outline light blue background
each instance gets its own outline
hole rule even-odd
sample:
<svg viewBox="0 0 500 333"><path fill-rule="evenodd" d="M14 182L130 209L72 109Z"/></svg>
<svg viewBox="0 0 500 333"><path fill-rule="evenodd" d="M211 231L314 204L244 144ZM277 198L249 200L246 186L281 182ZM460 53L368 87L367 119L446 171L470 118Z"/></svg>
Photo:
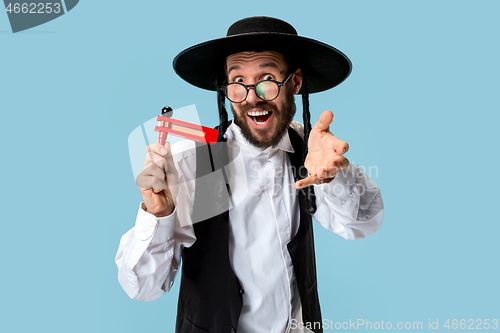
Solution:
<svg viewBox="0 0 500 333"><path fill-rule="evenodd" d="M12 35L6 13L0 13L0 39L1 185L1 243L2 332L173 332L179 279L169 294L148 304L129 299L119 285L114 258L121 235L133 226L140 199L129 161L127 139L132 130L158 113L165 104L177 108L195 103L204 126L214 126L217 122L215 94L190 86L175 75L170 63L177 53L194 44L225 35L228 25L241 18L256 15L276 16L293 24L300 34L334 45L348 55L354 64L352 76L336 89L310 96L313 121L327 108L336 113L331 132L350 143L349 159L360 166L373 167L372 176L381 188L386 210L384 224L376 234L359 241L346 241L315 224L319 288L324 318L335 321L365 319L375 322L422 322L426 328L429 319L443 325L446 319L500 319L498 181L499 65L499 1L300 1L262 2L194 1L81 1L71 12L49 23Z"/></svg>

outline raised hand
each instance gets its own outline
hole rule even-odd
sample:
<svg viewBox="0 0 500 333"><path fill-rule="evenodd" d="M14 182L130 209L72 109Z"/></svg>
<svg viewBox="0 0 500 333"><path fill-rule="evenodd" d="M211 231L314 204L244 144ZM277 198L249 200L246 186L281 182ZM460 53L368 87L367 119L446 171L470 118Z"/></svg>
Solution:
<svg viewBox="0 0 500 333"><path fill-rule="evenodd" d="M330 111L326 111L321 114L319 119L310 132L308 143L308 153L304 164L308 171L310 176L296 182L295 185L296 188L301 188L309 186L313 184L319 184L329 182L334 179L341 169L347 168L349 161L343 155L349 148L348 142L343 141L336 137L329 131L329 127L333 120L333 113Z"/></svg>
<svg viewBox="0 0 500 333"><path fill-rule="evenodd" d="M171 214L175 207L175 201L177 193L177 180L178 174L174 164L169 142L166 142L164 147L158 143L147 146L147 154L143 169L137 178L137 184L140 190L146 211L158 217L167 216Z"/></svg>

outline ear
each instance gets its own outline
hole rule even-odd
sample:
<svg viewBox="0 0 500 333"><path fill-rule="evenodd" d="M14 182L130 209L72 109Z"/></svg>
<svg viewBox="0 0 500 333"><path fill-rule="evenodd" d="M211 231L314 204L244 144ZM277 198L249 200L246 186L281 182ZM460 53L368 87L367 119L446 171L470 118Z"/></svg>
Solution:
<svg viewBox="0 0 500 333"><path fill-rule="evenodd" d="M297 69L296 69L293 76L292 75L293 83L293 93L296 94L298 93L302 85L303 77L300 67Z"/></svg>

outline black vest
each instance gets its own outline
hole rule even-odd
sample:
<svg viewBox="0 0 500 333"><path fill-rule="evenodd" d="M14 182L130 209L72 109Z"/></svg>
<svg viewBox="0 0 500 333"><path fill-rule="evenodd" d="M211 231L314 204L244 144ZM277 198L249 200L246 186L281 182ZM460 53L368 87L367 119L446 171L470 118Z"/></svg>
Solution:
<svg viewBox="0 0 500 333"><path fill-rule="evenodd" d="M242 305L242 296L244 292L230 265L229 252L229 188L226 175L220 172L228 162L226 143L218 143L214 146L196 145L196 175L195 196L192 216L194 221L203 221L193 224L196 239L195 244L182 250L182 271L176 327L176 333L219 332L235 333L237 328ZM297 233L287 246L292 262L302 305L303 324L309 322L315 333L322 332L320 307L318 298L312 220L300 197L307 195L314 196L313 186L298 191L300 206L300 225ZM289 128L289 136L295 153L288 153L293 169L294 178L298 180L300 176L296 170L303 170L302 148L303 140L293 129ZM206 214L212 210L214 217L204 220L199 215ZM220 177L202 177L214 171L219 171ZM223 212L216 216L216 212Z"/></svg>

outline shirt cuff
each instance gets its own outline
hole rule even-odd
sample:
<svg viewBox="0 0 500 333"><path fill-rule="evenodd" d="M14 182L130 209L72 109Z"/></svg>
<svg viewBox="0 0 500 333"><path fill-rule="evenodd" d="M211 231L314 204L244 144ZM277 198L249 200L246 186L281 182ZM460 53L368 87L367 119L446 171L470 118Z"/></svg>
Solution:
<svg viewBox="0 0 500 333"><path fill-rule="evenodd" d="M153 243L163 243L171 239L173 239L175 228L177 212L175 207L173 213L164 217L157 217L146 211L142 207L143 204L141 202L135 226L135 234L137 239L144 241L149 240Z"/></svg>
<svg viewBox="0 0 500 333"><path fill-rule="evenodd" d="M322 184L314 185L317 189L321 190L324 194L334 198L341 203L343 203L348 200L352 193L357 182L357 168L349 162L348 167L339 171L337 175L331 182Z"/></svg>

